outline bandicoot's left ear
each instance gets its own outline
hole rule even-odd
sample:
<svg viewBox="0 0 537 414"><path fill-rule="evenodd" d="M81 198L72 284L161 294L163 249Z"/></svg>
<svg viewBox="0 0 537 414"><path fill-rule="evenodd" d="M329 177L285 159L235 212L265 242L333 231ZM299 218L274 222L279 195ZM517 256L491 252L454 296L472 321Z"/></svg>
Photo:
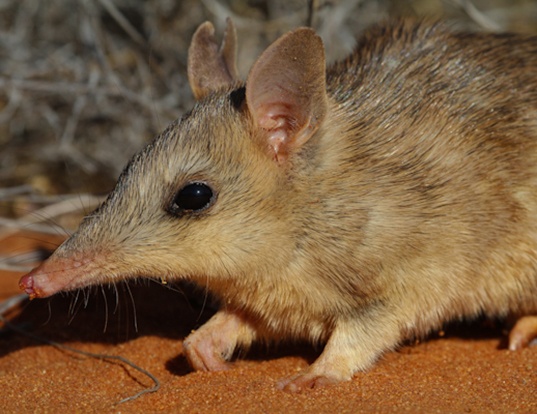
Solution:
<svg viewBox="0 0 537 414"><path fill-rule="evenodd" d="M264 52L255 63L249 74L246 85L246 95L247 105L257 127L261 128L261 134L276 161L282 165L291 153L308 141L319 127L327 111L325 55L322 40L312 29L300 28L281 37Z"/></svg>
<svg viewBox="0 0 537 414"><path fill-rule="evenodd" d="M239 78L236 63L236 56L237 44L235 27L229 17L226 21L227 25L220 48L214 35L215 31L213 26L210 22L206 22L199 26L193 36L188 53L188 57L187 72L190 86L195 98L199 100L213 91L221 88L225 86L234 84Z"/></svg>

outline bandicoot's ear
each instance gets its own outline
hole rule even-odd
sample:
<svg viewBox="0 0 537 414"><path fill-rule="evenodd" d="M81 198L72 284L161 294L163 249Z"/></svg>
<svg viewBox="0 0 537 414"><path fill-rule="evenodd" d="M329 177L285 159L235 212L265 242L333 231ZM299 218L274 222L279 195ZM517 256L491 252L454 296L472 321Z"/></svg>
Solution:
<svg viewBox="0 0 537 414"><path fill-rule="evenodd" d="M235 28L230 18L228 18L225 32L220 48L214 35L215 31L213 26L210 22L206 22L200 25L194 34L188 52L188 57L187 72L190 86L195 98L199 100L207 95L211 92L225 86L235 83L238 79L238 73L236 65L236 54L237 45Z"/></svg>
<svg viewBox="0 0 537 414"><path fill-rule="evenodd" d="M249 74L246 85L246 99L249 110L257 127L261 129L262 135L276 161L281 164L285 162L291 152L304 144L318 129L327 111L325 55L322 39L309 28L300 28L281 37L264 52L255 63Z"/></svg>

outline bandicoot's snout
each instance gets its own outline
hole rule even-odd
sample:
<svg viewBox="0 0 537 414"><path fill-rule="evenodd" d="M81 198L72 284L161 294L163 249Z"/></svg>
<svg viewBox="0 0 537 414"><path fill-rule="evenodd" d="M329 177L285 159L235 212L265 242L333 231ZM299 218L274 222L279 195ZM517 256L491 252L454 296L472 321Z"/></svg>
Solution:
<svg viewBox="0 0 537 414"><path fill-rule="evenodd" d="M47 293L42 287L48 285L49 277L46 268L46 262L35 268L30 272L21 278L19 282L19 288L29 295L30 299L48 296L53 293ZM43 272L44 266L45 268Z"/></svg>
<svg viewBox="0 0 537 414"><path fill-rule="evenodd" d="M88 273L91 260L77 261L78 260L51 257L19 280L19 288L29 295L30 299L48 297L60 291L70 290L85 286L83 282L85 279L83 275Z"/></svg>

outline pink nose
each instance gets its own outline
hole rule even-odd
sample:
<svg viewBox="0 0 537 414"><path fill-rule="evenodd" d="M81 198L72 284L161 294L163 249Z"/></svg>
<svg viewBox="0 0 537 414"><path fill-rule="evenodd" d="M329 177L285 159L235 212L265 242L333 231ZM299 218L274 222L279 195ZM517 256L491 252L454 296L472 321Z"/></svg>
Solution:
<svg viewBox="0 0 537 414"><path fill-rule="evenodd" d="M30 299L47 297L52 295L61 291L76 289L88 285L84 278L91 273L93 263L91 259L76 260L72 257L68 258L58 257L53 255L26 275L21 278L19 282L19 288L29 295Z"/></svg>
<svg viewBox="0 0 537 414"><path fill-rule="evenodd" d="M19 288L29 295L30 299L33 299L39 296L37 292L34 289L34 280L33 276L38 268L37 268L35 269L34 269L29 273L22 277L19 282Z"/></svg>

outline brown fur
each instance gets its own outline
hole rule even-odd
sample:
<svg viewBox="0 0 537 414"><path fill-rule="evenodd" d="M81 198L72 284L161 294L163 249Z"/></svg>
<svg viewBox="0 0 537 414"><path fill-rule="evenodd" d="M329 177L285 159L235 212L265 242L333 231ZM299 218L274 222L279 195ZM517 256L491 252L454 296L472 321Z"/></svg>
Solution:
<svg viewBox="0 0 537 414"><path fill-rule="evenodd" d="M20 281L31 296L46 296L61 290L141 275L154 275L167 279L189 278L221 300L221 312L184 342L186 355L195 369L222 369L235 348L259 340L302 339L327 342L324 352L307 371L281 384L291 391L349 379L355 371L369 368L378 356L411 336L422 335L454 318L536 313L537 307L537 38L513 35L457 34L440 25L397 22L371 30L348 59L329 68L324 92L324 54L319 38L304 28L280 38L254 65L245 88L232 77L220 76L213 86L192 74L191 83L201 99L190 113L171 126L130 162L112 195L45 264ZM201 213L179 218L168 214L167 207L178 190L190 181L208 182L216 193L216 203ZM190 50L201 57L207 50Z"/></svg>

